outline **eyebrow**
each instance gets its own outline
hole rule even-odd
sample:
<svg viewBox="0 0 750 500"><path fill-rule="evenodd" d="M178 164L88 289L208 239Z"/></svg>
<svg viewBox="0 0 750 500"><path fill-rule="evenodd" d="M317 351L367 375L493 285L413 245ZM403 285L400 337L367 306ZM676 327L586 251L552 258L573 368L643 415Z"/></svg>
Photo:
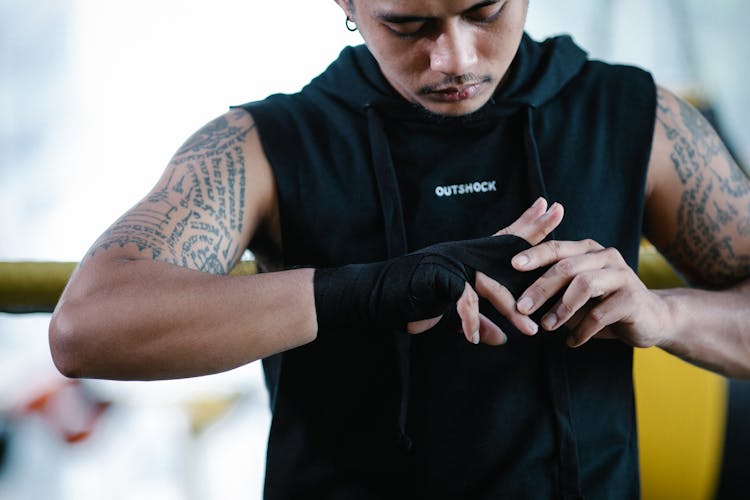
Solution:
<svg viewBox="0 0 750 500"><path fill-rule="evenodd" d="M402 15L383 12L385 13L376 13L375 17L384 22L395 24L402 24L428 21L434 18L427 16ZM461 14L466 14L497 3L501 0L483 0L462 11Z"/></svg>

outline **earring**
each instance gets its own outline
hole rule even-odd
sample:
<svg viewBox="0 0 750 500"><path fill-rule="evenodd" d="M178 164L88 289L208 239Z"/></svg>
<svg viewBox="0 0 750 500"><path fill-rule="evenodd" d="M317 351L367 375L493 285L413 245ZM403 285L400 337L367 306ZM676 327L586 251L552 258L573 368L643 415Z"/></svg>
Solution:
<svg viewBox="0 0 750 500"><path fill-rule="evenodd" d="M358 28L355 22L347 15L345 22L346 27L348 31L353 32L357 32Z"/></svg>

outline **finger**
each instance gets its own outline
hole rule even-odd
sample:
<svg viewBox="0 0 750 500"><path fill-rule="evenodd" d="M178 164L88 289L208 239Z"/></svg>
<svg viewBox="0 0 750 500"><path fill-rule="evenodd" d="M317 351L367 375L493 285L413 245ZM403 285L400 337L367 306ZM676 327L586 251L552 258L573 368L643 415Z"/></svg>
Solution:
<svg viewBox="0 0 750 500"><path fill-rule="evenodd" d="M624 319L628 309L628 301L624 294L615 294L606 300L597 305L591 309L581 322L579 326L574 330L567 340L569 346L574 348L579 347L587 342L593 337L601 332L603 334L612 334L611 329L606 328Z"/></svg>
<svg viewBox="0 0 750 500"><path fill-rule="evenodd" d="M619 337L614 333L613 329L609 326L607 326L595 334L591 339L600 339L607 340L618 339Z"/></svg>
<svg viewBox="0 0 750 500"><path fill-rule="evenodd" d="M481 343L495 346L507 343L507 335L493 322L484 315L480 313L479 317L480 323L480 339Z"/></svg>
<svg viewBox="0 0 750 500"><path fill-rule="evenodd" d="M577 329L585 317L594 306L597 303L594 301L590 301L582 307L575 313L571 319L567 321L564 325L571 332ZM595 334L592 338L595 339L616 339L618 338L609 325Z"/></svg>
<svg viewBox="0 0 750 500"><path fill-rule="evenodd" d="M524 227L532 224L547 211L547 201L543 197L539 197L535 201L521 216L508 226L495 233L495 236L507 234L515 234Z"/></svg>
<svg viewBox="0 0 750 500"><path fill-rule="evenodd" d="M564 210L561 204L554 202L546 212L531 225L520 231L517 235L533 245L539 244L541 242L558 227L562 220L564 215Z"/></svg>
<svg viewBox="0 0 750 500"><path fill-rule="evenodd" d="M578 241L564 241L554 240L542 243L519 253L512 258L511 263L515 269L522 271L527 271L553 264L570 257L604 250L604 247L594 240L587 239Z"/></svg>
<svg viewBox="0 0 750 500"><path fill-rule="evenodd" d="M618 269L600 269L593 271L586 271L576 275L567 287L559 301L542 317L541 324L545 330L551 331L566 323L583 307L593 299L598 299L621 288L626 282L628 276L626 272Z"/></svg>
<svg viewBox="0 0 750 500"><path fill-rule="evenodd" d="M503 330L491 320L481 313L479 313L479 327L480 343L491 345L501 345L507 343L507 337ZM461 327L456 331L463 334Z"/></svg>
<svg viewBox="0 0 750 500"><path fill-rule="evenodd" d="M530 318L526 315L519 312L516 307L516 303L515 299L508 289L495 280L480 272L477 272L475 286L477 293L481 296L487 299L496 310L513 324L518 330L527 335L533 335L537 333L538 329L538 325Z"/></svg>
<svg viewBox="0 0 750 500"><path fill-rule="evenodd" d="M496 235L508 234L512 234L524 239L533 245L537 244L542 241L559 225L562 220L564 213L563 207L559 203L555 203L548 209L544 210L546 207L546 202L542 197L539 200L511 225L496 233Z"/></svg>
<svg viewBox="0 0 750 500"><path fill-rule="evenodd" d="M563 324L569 330L575 330L582 321L587 313L588 313L593 306L592 302L590 301L580 308L568 321Z"/></svg>
<svg viewBox="0 0 750 500"><path fill-rule="evenodd" d="M457 310L458 314L461 319L461 324L464 335L468 341L474 344L478 344L480 340L480 322L479 303L477 294L471 286L467 283L461 296L457 302Z"/></svg>
<svg viewBox="0 0 750 500"><path fill-rule="evenodd" d="M517 305L519 312L526 314L532 314L551 298L565 288L579 275L602 269L617 269L624 270L629 269L617 250L606 249L567 257L553 265L523 292L519 297ZM579 286L590 289L593 297L597 297L613 289L601 280L596 280L591 276L586 276L580 280ZM566 249L571 248L564 243L579 243L577 242L557 242ZM565 318L570 319L572 313ZM579 249L584 247L578 245Z"/></svg>

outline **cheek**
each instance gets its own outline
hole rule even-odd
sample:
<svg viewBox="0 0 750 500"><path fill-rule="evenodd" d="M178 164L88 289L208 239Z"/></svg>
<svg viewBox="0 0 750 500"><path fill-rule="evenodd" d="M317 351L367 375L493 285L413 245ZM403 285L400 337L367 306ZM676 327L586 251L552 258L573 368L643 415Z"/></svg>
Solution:
<svg viewBox="0 0 750 500"><path fill-rule="evenodd" d="M523 20L498 26L492 37L487 37L483 43L479 46L479 50L484 59L489 61L493 61L496 67L502 66L506 68L510 65L516 54L523 34L524 25Z"/></svg>
<svg viewBox="0 0 750 500"><path fill-rule="evenodd" d="M407 48L396 45L394 46L380 47L379 53L374 53L375 57L380 63L381 68L388 77L405 83L411 81L418 80L421 73L425 71L429 64L429 59L426 53L415 46Z"/></svg>
<svg viewBox="0 0 750 500"><path fill-rule="evenodd" d="M514 44L512 39L504 38L499 41L496 40L495 43L487 43L482 45L479 49L482 59L491 63L496 69L500 67L504 68L509 66L515 56L517 45Z"/></svg>

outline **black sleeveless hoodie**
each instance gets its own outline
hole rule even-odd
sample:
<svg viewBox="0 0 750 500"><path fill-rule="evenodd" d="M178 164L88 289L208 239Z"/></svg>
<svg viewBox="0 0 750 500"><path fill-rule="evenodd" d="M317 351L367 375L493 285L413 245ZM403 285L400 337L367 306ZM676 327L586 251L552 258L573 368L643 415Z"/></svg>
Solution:
<svg viewBox="0 0 750 500"><path fill-rule="evenodd" d="M296 95L277 95L241 106L253 115L277 184L285 267L332 266L387 259L437 242L488 236L512 221L540 195L564 204L566 217L553 236L564 241L591 238L618 249L635 270L643 210L644 185L653 132L656 95L653 78L643 70L593 61L566 36L537 43L525 35L509 73L491 101L475 114L460 118L437 118L409 104L388 85L367 47L346 48L330 67ZM416 336L363 327L347 332L321 332L313 343L264 360L273 414L267 457L265 498L391 499L396 498L634 498L640 495L632 375L632 349L618 341L595 340L574 351L564 346L565 331L528 337L511 330L505 347L472 346L460 334L441 328Z"/></svg>

